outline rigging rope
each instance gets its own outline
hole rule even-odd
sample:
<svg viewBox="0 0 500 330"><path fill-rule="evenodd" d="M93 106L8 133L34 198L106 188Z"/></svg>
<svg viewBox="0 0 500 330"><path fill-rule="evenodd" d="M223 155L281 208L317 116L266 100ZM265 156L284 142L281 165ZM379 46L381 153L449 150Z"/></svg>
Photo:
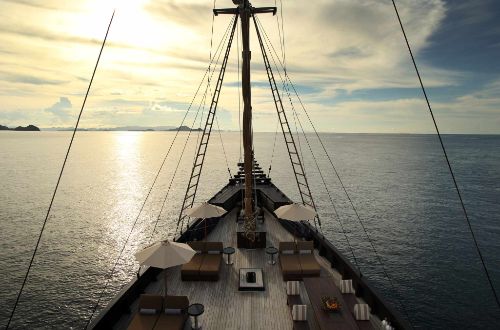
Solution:
<svg viewBox="0 0 500 330"><path fill-rule="evenodd" d="M414 328L408 313L407 309L400 296L400 295L387 271L383 262L371 239L357 210L340 176L315 127L307 111L304 106L298 93L293 83L288 75L284 76L287 78L295 93L300 103L303 110L307 117L309 122L315 133L324 151L345 194L363 230L366 237L370 244L379 264L381 265L383 272L385 276L388 280L392 288L397 294L399 302L411 327ZM264 32L265 37L268 39L275 54L277 54L264 29L261 22L257 19L259 24ZM279 60L278 56L276 56L282 68L284 66ZM275 58L272 56L273 60Z"/></svg>
<svg viewBox="0 0 500 330"><path fill-rule="evenodd" d="M214 66L216 67L219 62L221 54L222 54L224 48L222 47L221 49L221 46L226 44L226 40L228 40L228 44L230 39L230 35L229 31L231 30L233 34L235 30L230 27L234 25L234 20L237 19L237 16L234 16L231 21L230 21L222 39L217 49L212 60L212 62L215 57L217 57L216 65ZM215 67L209 76L209 80L215 73ZM179 221L177 221L175 233L177 233L177 232L179 228ZM182 228L184 224L184 217L181 224L180 225L180 230L182 233ZM207 83L207 86L205 90L205 96L209 87ZM186 225L186 229L187 229L189 225L189 221L187 221ZM193 162L196 161L196 153L193 161ZM195 152L197 152L197 150L195 147ZM197 143L198 145L198 139L197 141L196 145ZM219 49L220 47L220 51L219 53ZM201 120L200 118L200 122L201 124ZM198 136L199 138L199 133Z"/></svg>
<svg viewBox="0 0 500 330"><path fill-rule="evenodd" d="M293 111L294 117L298 122L307 145L310 152L313 158L315 164L328 196L331 203L338 222L340 226L345 238L354 261L357 268L361 271L359 264L356 257L352 246L346 232L343 224L341 221L336 207L325 179L319 166L316 156L315 156L302 124L293 104L289 90L287 90L287 94ZM272 59L281 80L283 80L279 69L267 41L270 43L270 40L266 40L266 45L271 54ZM264 32L265 32L260 21L259 24ZM297 135L299 134L297 130ZM277 58L276 51L275 53Z"/></svg>
<svg viewBox="0 0 500 330"><path fill-rule="evenodd" d="M6 326L6 329L8 329L10 325L18 304L25 285L27 281L31 268L39 246L46 224L47 224L50 213L66 164L79 124L91 87L107 38L114 17L115 11L113 11L112 15L107 28L105 36L103 40L95 66L86 92L72 135L60 172L58 178L43 224L41 229L30 261L20 289L15 302Z"/></svg>
<svg viewBox="0 0 500 330"><path fill-rule="evenodd" d="M220 128L217 115L216 113L215 118L216 123L220 138L222 148L226 164L228 173L229 173L229 178L233 177L232 176L229 166L227 157L224 145Z"/></svg>
<svg viewBox="0 0 500 330"><path fill-rule="evenodd" d="M210 68L207 68L198 87L182 120L180 124L165 156L156 175L145 199L140 209L139 213L135 219L125 242L115 262L113 267L107 277L106 282L101 292L89 318L84 329L87 329L97 309L107 287L114 273L132 233L143 210L145 205L158 178L177 138L181 127L184 123L199 92L202 85L206 78ZM224 38L220 41L218 49L220 47ZM213 58L209 65L210 66L213 61Z"/></svg>
<svg viewBox="0 0 500 330"><path fill-rule="evenodd" d="M242 160L242 137L241 118L241 101L240 86L241 82L240 71L240 53L239 48L240 50L239 37L239 30L240 28L238 23L237 28L237 64L238 82L237 86L238 100L238 113L239 135L239 162L243 161Z"/></svg>
<svg viewBox="0 0 500 330"><path fill-rule="evenodd" d="M426 101L427 107L431 116L447 165L456 191L470 232L485 274L497 305L500 309L500 302L491 278L481 251L471 224L457 181L450 162L434 115L420 74L404 28L396 5L395 0L391 0L402 32L414 67L424 96Z"/></svg>
<svg viewBox="0 0 500 330"><path fill-rule="evenodd" d="M272 168L272 164L274 156L275 149L277 137L278 130L279 124L279 120L278 118L276 125L274 137L273 147L271 157L268 173L268 176L270 176Z"/></svg>

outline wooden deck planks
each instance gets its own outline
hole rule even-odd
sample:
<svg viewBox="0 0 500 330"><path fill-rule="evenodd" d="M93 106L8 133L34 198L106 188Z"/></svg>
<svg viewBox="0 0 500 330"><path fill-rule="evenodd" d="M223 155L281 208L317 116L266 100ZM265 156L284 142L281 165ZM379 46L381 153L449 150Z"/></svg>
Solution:
<svg viewBox="0 0 500 330"><path fill-rule="evenodd" d="M279 263L272 265L268 264L269 257L263 249L255 250L236 249L236 253L232 255L233 265L227 265L223 262L219 281L215 282L196 281L192 282L182 282L180 276L180 267L168 269L168 293L172 295L184 295L188 296L190 303L202 303L205 307L205 311L202 316L204 329L273 329L277 330L284 329L288 330L293 327L290 312L286 302L286 296L285 283L282 279ZM236 247L236 214L234 210L228 214L215 228L208 237L208 241L223 241L224 247L231 246ZM239 268L262 268L264 273L265 292L238 292L239 274ZM266 212L265 216L268 233L267 240L267 246L278 246L279 241L293 240L292 236L276 221L272 215ZM158 281L151 283L145 291L149 293L163 293L163 273L158 276ZM120 329L126 328L137 308L137 301L131 308L132 314L124 315L115 328ZM185 329L190 329L188 321Z"/></svg>

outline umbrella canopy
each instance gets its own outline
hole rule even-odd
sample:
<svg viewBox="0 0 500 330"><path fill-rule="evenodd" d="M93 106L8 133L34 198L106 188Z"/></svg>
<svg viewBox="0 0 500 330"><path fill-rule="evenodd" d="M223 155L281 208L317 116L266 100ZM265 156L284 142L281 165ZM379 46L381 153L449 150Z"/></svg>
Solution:
<svg viewBox="0 0 500 330"><path fill-rule="evenodd" d="M145 265L154 267L164 269L183 264L189 262L196 252L188 245L183 243L172 242L167 240L156 243L136 253L135 256L141 265ZM164 280L165 296L167 296L167 272L164 273Z"/></svg>
<svg viewBox="0 0 500 330"><path fill-rule="evenodd" d="M314 219L317 213L314 209L309 206L296 203L285 205L280 207L274 211L277 217L282 219L294 221L309 220Z"/></svg>
<svg viewBox="0 0 500 330"><path fill-rule="evenodd" d="M172 242L167 240L156 243L136 253L135 256L141 265L145 265L164 269L189 262L196 252L188 245L183 243Z"/></svg>
<svg viewBox="0 0 500 330"><path fill-rule="evenodd" d="M186 209L186 214L191 217L198 218L208 218L219 217L223 215L227 212L224 208L211 204L207 202L205 202L200 205L190 208Z"/></svg>

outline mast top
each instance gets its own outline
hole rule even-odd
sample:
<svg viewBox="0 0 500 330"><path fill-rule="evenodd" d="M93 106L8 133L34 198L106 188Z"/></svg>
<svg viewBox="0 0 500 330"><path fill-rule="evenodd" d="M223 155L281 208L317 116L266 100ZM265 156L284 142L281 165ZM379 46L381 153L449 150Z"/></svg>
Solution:
<svg viewBox="0 0 500 330"><path fill-rule="evenodd" d="M213 9L214 15L217 16L220 14L236 14L240 13L240 9L241 10L249 9L251 14L266 13L271 13L276 16L277 8L275 7L259 7L257 8L252 6L250 2L247 0L232 0L234 4L238 6L237 8L227 8Z"/></svg>

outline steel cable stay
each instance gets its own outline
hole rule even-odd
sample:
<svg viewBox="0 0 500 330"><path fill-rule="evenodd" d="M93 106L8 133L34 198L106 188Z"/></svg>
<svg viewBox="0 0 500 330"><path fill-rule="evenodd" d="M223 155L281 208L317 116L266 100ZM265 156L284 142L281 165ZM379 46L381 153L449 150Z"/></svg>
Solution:
<svg viewBox="0 0 500 330"><path fill-rule="evenodd" d="M159 213L154 225L153 229L148 241L148 244L150 244L156 230L157 225L160 219L174 180L181 162L187 146L192 132L193 132L193 128L196 124L196 121L198 117L201 106L206 98L208 88L207 84L202 100L199 105L194 119L185 142L182 150L171 179ZM214 67L217 67L220 56L219 49L221 44L220 43L214 55L214 58L217 57L217 60ZM226 39L227 32L232 22L230 22L222 39L222 41ZM215 70L210 72L213 76ZM177 233L178 232L174 231L174 238ZM225 42L221 43L225 44ZM211 51L210 54L211 57ZM216 55L219 54L219 56Z"/></svg>
<svg viewBox="0 0 500 330"><path fill-rule="evenodd" d="M321 170L318 162L316 156L315 156L302 124L297 114L291 98L290 93L287 93L292 109L301 129L302 133L304 137L309 150L312 156L317 169L328 196L331 203L337 220L341 228L343 234L345 238L352 256L357 268L361 271L361 267L360 267L354 252L354 250L347 235L345 228L341 220L336 207L325 179ZM279 74L280 70L276 65L276 63L274 60L274 56L271 54L274 63ZM279 75L281 80L282 78L281 73ZM269 51L269 45L268 46L266 41L266 43Z"/></svg>
<svg viewBox="0 0 500 330"><path fill-rule="evenodd" d="M412 328L414 328L410 318L406 307L401 298L399 291L394 284L392 279L389 275L385 266L367 231L365 226L359 215L355 206L341 178L316 129L298 94L298 93L291 80L288 74L286 74L285 77L290 83L307 117L309 122L315 133L324 151L345 194L350 203L353 210L363 230L365 235L371 246L373 251L377 258L378 263L381 265L383 272L385 276L388 280L392 288L397 294L398 300L409 323ZM275 49L267 35L264 28L260 22L257 17L257 22L259 22L265 36L271 45L272 49L276 56L281 67L283 68L283 64L280 62ZM271 51L272 58L274 58ZM279 69L277 73L280 73Z"/></svg>
<svg viewBox="0 0 500 330"><path fill-rule="evenodd" d="M94 67L80 111L74 128L72 134L66 153L51 199L46 215L44 220L32 255L27 269L20 289L17 296L6 326L6 330L9 328L18 305L21 296L28 278L35 257L44 231L52 208L65 167L79 125L86 103L100 60L109 32L115 14L114 10L108 24L105 36L102 42L100 50Z"/></svg>
<svg viewBox="0 0 500 330"><path fill-rule="evenodd" d="M426 101L427 107L431 116L440 144L444 156L456 191L458 196L465 219L481 263L498 308L500 309L500 302L493 283L474 232L461 193L445 147L432 109L419 71L408 39L403 25L396 5L395 0L392 0L393 7L409 52L423 95Z"/></svg>
<svg viewBox="0 0 500 330"><path fill-rule="evenodd" d="M193 165L190 177L179 214L177 225L182 222L183 223L188 216L184 213L187 209L193 206L197 191L207 149L216 112L223 81L233 39L238 20L238 14L235 14L232 27L224 57L216 84L211 103L203 131L202 137L198 145L196 158ZM186 228L190 221L186 221Z"/></svg>
<svg viewBox="0 0 500 330"><path fill-rule="evenodd" d="M211 88L211 79L215 73L220 57L222 53L222 49L218 56L216 64L213 69L207 81L207 86L205 90L203 108L201 113L199 126L200 128L203 121L206 98L208 94L212 95ZM193 167L197 163L197 159L200 154L200 149L195 148L193 158ZM183 221L189 217L184 217L180 225L180 234L184 225L186 225L185 231L187 231L189 226L189 221ZM228 30L232 24L237 24L236 17L234 15L228 26ZM213 98L212 100L211 107L207 116L206 122L208 123L212 109L213 105ZM200 135L200 131L198 131L197 138L195 146L198 146L199 142ZM205 123L205 129L203 130L202 139L204 138L207 125ZM228 46L229 48L232 39L232 35L228 39ZM206 152L206 147L203 155L202 164L204 161L205 156ZM176 226L175 235L179 227L179 221ZM193 205L196 197L194 194L193 199L191 206ZM212 119L212 125L214 118L216 121L217 117L214 115ZM226 57L228 54L226 47L226 53L225 60L227 61ZM234 25L232 33L234 34ZM188 187L192 185L189 182ZM219 83L220 79L218 79L217 84ZM205 146L208 147L208 142ZM212 127L210 124L210 131ZM226 165L227 163L227 157L226 159ZM183 206L181 210L185 207ZM184 199L183 205L185 201ZM228 170L229 172L229 165ZM201 168L200 173L201 175Z"/></svg>
<svg viewBox="0 0 500 330"><path fill-rule="evenodd" d="M209 69L207 68L205 72L185 114L179 126L173 139L163 160L156 175L137 216L134 221L130 230L128 234L125 242L111 270L106 278L106 281L102 291L100 293L97 301L93 308L92 312L84 328L84 330L88 328L94 315L114 273L128 242L140 216L150 195L152 190L154 187L167 159L178 136L181 127L184 123L188 115L204 81L207 76ZM221 49L220 47L225 39L230 26L229 25L227 30L220 42L218 47L216 53ZM209 65L213 62L212 58Z"/></svg>
<svg viewBox="0 0 500 330"><path fill-rule="evenodd" d="M253 19L266 71L272 94L275 107L280 121L283 134L289 157L294 174L301 199L304 204L309 206L316 211L316 217L313 219L315 227L317 231L317 224L321 227L321 222L317 212L316 208L300 156L285 112L279 91L277 87L273 72L265 48L255 15L254 14Z"/></svg>
<svg viewBox="0 0 500 330"><path fill-rule="evenodd" d="M184 155L187 146L190 139L191 134L193 131L192 126L193 128L195 124L198 117L201 106L199 106L194 119L190 130L189 131L178 160L170 181L169 185L161 206L158 216L156 220L151 234L148 241L148 244L150 244L156 230L157 225L159 221L170 192L172 185L177 173L179 167ZM174 230L174 234L173 237L175 237L176 233Z"/></svg>
<svg viewBox="0 0 500 330"><path fill-rule="evenodd" d="M270 176L272 168L272 166L274 155L276 143L278 130L279 126L279 120L277 120L274 137L273 146L270 163L269 166L268 172L268 176Z"/></svg>
<svg viewBox="0 0 500 330"><path fill-rule="evenodd" d="M222 137L218 120L217 116L216 114L215 119L216 123L219 134L222 147L229 175L229 178L233 177L232 176L229 166L226 153L225 150ZM213 1L212 18L211 38L210 43L210 54L209 58L211 58L213 33L214 29L215 12L214 11L216 7L216 0ZM211 90L209 86L209 90L211 94ZM215 67L214 70L215 72Z"/></svg>
<svg viewBox="0 0 500 330"><path fill-rule="evenodd" d="M219 62L221 56L223 52L224 47L220 47L226 45L226 41L229 39L232 24L234 24L234 17L229 23L216 51L212 60L217 58L215 65L214 70L210 71L207 81L211 81L211 79L215 73L215 69ZM200 102L199 109L203 105L204 110L205 104L206 98L208 94L209 83L207 83L202 101ZM179 229L179 221L177 221L176 228L173 235L176 235ZM196 160L196 149L195 147L193 158L193 162L197 161ZM200 133L198 132L196 143L198 146ZM200 126L203 119L203 110L200 118ZM180 231L182 231L182 227L185 222L181 222Z"/></svg>

